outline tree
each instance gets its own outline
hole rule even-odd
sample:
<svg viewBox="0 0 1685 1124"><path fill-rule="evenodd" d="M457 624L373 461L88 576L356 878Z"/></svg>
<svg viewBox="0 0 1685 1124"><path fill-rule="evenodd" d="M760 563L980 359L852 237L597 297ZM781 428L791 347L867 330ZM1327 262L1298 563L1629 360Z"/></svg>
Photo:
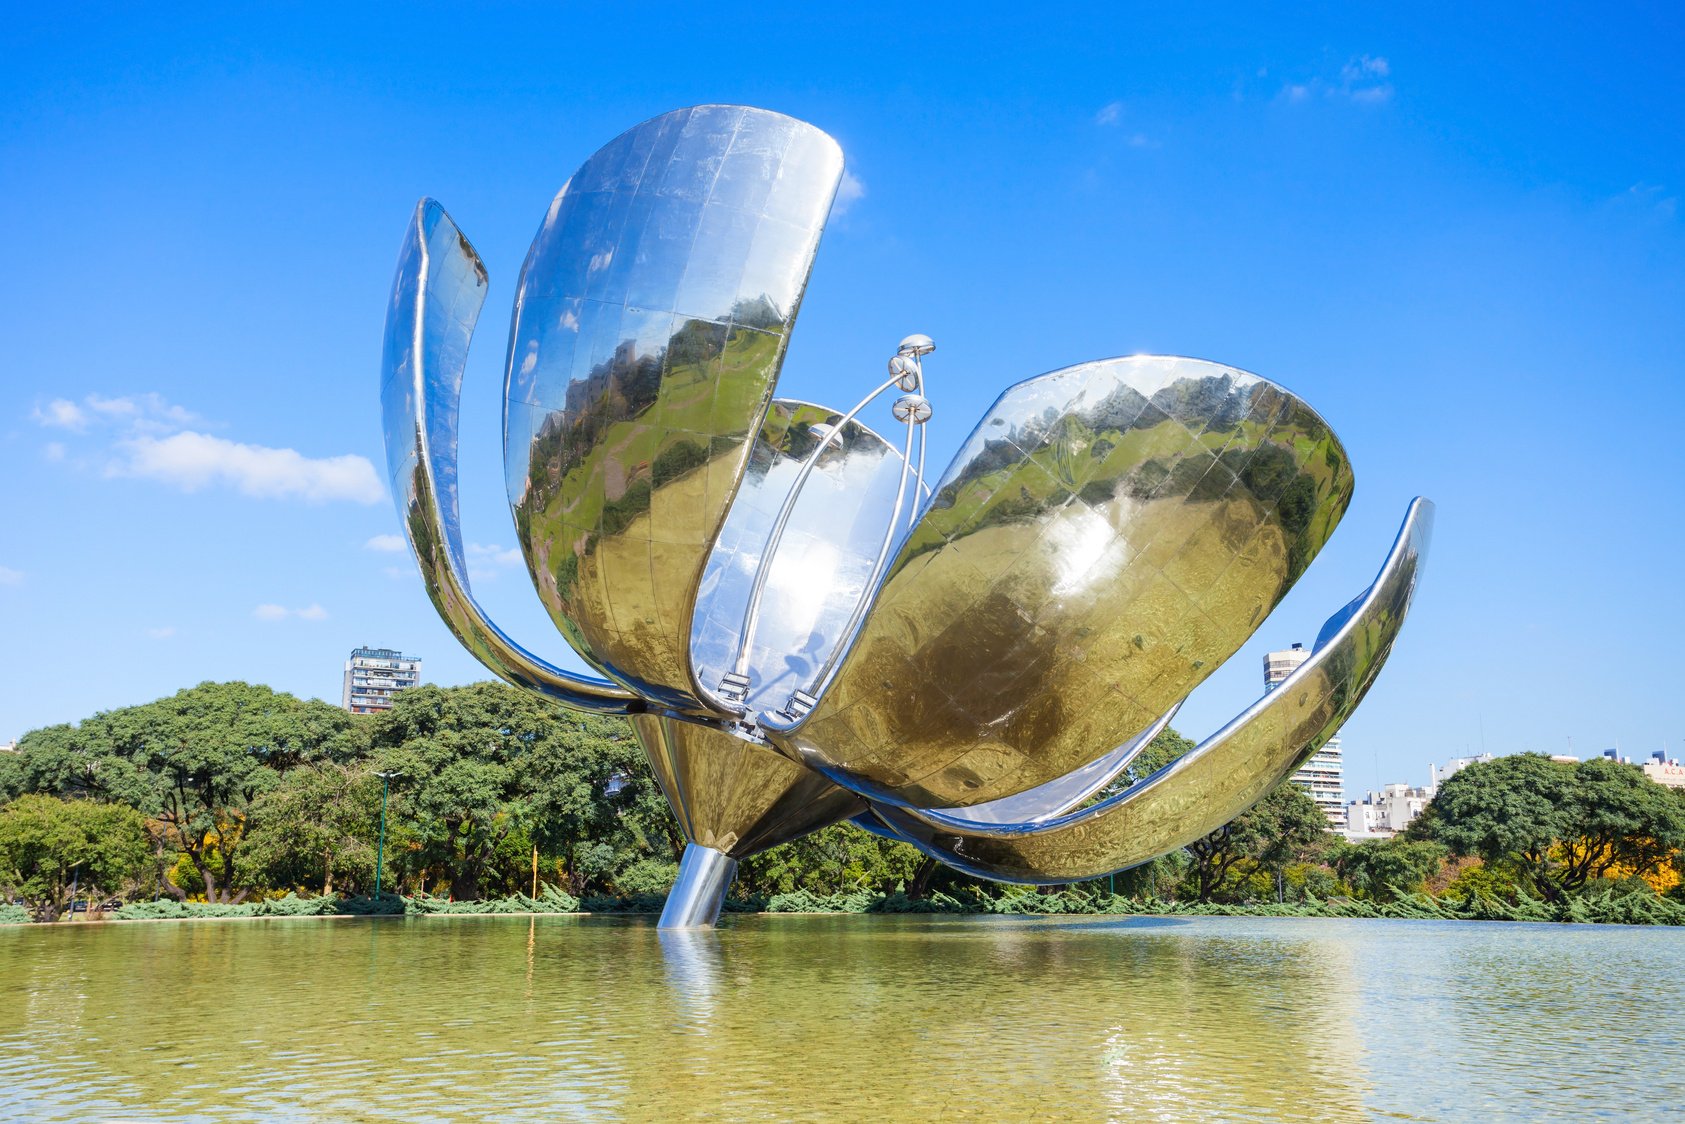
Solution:
<svg viewBox="0 0 1685 1124"><path fill-rule="evenodd" d="M247 885L318 889L325 896L333 893L337 884L371 888L375 871L381 782L367 766L322 761L295 768L284 774L277 786L257 797L249 808L239 867L240 879Z"/></svg>
<svg viewBox="0 0 1685 1124"><path fill-rule="evenodd" d="M1356 843L1337 843L1331 854L1332 865L1342 878L1362 897L1378 902L1393 901L1399 894L1417 892L1423 888L1427 880L1440 870L1448 850L1443 845L1435 842L1394 838Z"/></svg>
<svg viewBox="0 0 1685 1124"><path fill-rule="evenodd" d="M1257 804L1221 828L1185 848L1193 860L1188 876L1198 901L1207 902L1227 891L1235 876L1250 868L1270 871L1278 880L1287 866L1317 856L1330 840L1326 816L1303 789L1289 781L1277 786ZM1244 859L1248 865L1237 869Z"/></svg>
<svg viewBox="0 0 1685 1124"><path fill-rule="evenodd" d="M454 898L477 898L489 883L520 889L517 839L558 856L570 893L583 893L591 883L652 854L671 861L682 847L682 839L642 758L641 748L624 722L575 714L543 699L499 683L484 682L457 688L419 687L398 694L393 709L377 718L370 734L380 768L405 774L394 788L393 815L408 820L416 836L416 860L426 868L440 868Z"/></svg>
<svg viewBox="0 0 1685 1124"><path fill-rule="evenodd" d="M338 708L241 682L204 683L155 702L97 714L76 727L56 726L32 732L19 742L20 766L26 790L131 804L145 815L160 871L173 864L173 850L186 855L202 882L208 902L238 902L250 891L234 888L247 811L257 797L276 786L283 771L306 761L349 758L362 751L361 734L351 716ZM186 893L165 879L164 884L182 898Z"/></svg>
<svg viewBox="0 0 1685 1124"><path fill-rule="evenodd" d="M1535 892L1554 902L1613 872L1640 877L1656 873L1685 843L1685 798L1652 781L1634 767L1603 758L1576 763L1558 763L1536 754L1519 754L1469 766L1448 779L1410 830L1412 838L1438 840L1459 855L1476 855L1490 864L1511 864Z"/></svg>
<svg viewBox="0 0 1685 1124"><path fill-rule="evenodd" d="M908 843L890 840L846 822L836 823L743 860L737 876L744 891L769 895L803 889L824 895L865 889L884 893L904 885L912 896L921 896L928 884L915 890L912 882L924 872L924 857Z"/></svg>
<svg viewBox="0 0 1685 1124"><path fill-rule="evenodd" d="M40 795L25 795L0 808L0 885L11 895L21 897L42 921L54 921L71 903L71 885L90 895L109 896L144 867L149 853L140 815L130 808L84 800L68 800Z"/></svg>

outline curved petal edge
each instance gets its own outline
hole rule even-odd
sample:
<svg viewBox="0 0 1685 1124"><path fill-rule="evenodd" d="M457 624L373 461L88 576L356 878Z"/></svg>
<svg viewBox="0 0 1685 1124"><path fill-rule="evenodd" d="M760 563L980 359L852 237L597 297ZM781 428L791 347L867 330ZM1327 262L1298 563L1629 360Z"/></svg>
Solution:
<svg viewBox="0 0 1685 1124"><path fill-rule="evenodd" d="M405 235L388 312L382 370L383 422L389 479L397 509L429 596L441 618L458 640L490 670L513 684L532 689L575 709L621 715L643 707L633 694L607 681L569 673L535 656L509 638L483 612L471 594L460 524L457 485L457 437L461 386L468 347L486 293L487 273L476 252L437 201L422 199Z"/></svg>
<svg viewBox="0 0 1685 1124"><path fill-rule="evenodd" d="M996 880L1027 883L1084 881L1134 866L1192 842L1229 822L1284 780L1340 729L1370 688L1390 652L1412 602L1431 537L1433 504L1419 497L1412 502L1391 551L1372 586L1328 621L1310 658L1277 687L1196 748L1139 783L1099 804L1049 821L960 830L934 827L896 808L874 804L873 812L892 831L941 861L972 874Z"/></svg>

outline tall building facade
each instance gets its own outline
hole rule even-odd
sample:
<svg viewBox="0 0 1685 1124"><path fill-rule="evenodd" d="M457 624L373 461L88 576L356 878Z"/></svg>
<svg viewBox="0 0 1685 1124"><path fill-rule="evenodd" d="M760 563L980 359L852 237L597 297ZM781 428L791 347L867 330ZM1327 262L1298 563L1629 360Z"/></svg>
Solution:
<svg viewBox="0 0 1685 1124"><path fill-rule="evenodd" d="M397 650L361 647L353 649L344 666L342 706L353 713L374 713L391 709L395 695L400 691L420 684L421 658L406 656Z"/></svg>
<svg viewBox="0 0 1685 1124"><path fill-rule="evenodd" d="M1343 752L1339 736L1334 736L1289 778L1294 783L1305 789L1328 819L1331 830L1346 831L1348 814L1343 791ZM1288 649L1269 652L1264 656L1265 692L1271 692L1310 657L1311 652L1296 642Z"/></svg>
<svg viewBox="0 0 1685 1124"><path fill-rule="evenodd" d="M1459 771L1472 765L1491 762L1494 758L1490 752L1477 755L1451 759L1443 766L1430 763L1430 790L1437 790L1437 787Z"/></svg>

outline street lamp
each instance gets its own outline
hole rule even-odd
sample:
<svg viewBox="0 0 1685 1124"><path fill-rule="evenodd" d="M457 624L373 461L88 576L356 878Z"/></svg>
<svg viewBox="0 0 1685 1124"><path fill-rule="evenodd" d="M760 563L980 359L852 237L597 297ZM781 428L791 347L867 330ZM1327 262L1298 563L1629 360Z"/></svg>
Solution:
<svg viewBox="0 0 1685 1124"><path fill-rule="evenodd" d="M394 770L390 771L376 771L375 775L383 780L381 813L379 823L375 896L377 902L382 892L382 883L386 811L390 780L403 775L402 771Z"/></svg>

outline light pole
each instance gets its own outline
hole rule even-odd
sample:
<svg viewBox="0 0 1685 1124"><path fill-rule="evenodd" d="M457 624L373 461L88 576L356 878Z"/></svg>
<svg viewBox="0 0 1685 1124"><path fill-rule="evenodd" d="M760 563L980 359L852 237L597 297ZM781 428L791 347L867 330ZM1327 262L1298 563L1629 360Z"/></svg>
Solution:
<svg viewBox="0 0 1685 1124"><path fill-rule="evenodd" d="M379 822L375 895L377 902L382 892L382 883L386 813L390 779L404 775L401 771L378 771L374 774L383 780L381 810Z"/></svg>

